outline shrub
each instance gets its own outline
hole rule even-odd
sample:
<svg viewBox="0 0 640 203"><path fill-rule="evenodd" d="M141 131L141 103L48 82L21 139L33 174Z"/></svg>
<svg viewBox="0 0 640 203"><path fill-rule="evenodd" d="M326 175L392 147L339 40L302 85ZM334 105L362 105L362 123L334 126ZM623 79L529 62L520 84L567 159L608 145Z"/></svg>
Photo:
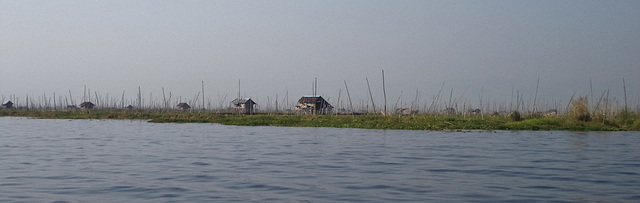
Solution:
<svg viewBox="0 0 640 203"><path fill-rule="evenodd" d="M522 119L520 113L517 111L513 111L512 113L511 111L510 118L514 121L522 121Z"/></svg>
<svg viewBox="0 0 640 203"><path fill-rule="evenodd" d="M628 127L632 126L637 119L638 116L633 112L626 109L622 109L615 117L615 119L617 123L621 123L619 124L624 127Z"/></svg>
<svg viewBox="0 0 640 203"><path fill-rule="evenodd" d="M591 119L589 111L588 102L588 98L586 97L581 97L571 103L571 107L569 111L569 117L574 120L583 121L590 121Z"/></svg>

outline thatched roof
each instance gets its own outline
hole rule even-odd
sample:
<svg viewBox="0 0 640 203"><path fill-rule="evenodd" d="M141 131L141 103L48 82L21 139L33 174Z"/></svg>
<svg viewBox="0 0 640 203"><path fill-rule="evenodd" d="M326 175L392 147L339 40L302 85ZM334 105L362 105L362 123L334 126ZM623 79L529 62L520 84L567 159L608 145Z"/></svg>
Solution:
<svg viewBox="0 0 640 203"><path fill-rule="evenodd" d="M302 96L298 101L298 103L318 103L325 102L326 104L326 100L324 100L321 96Z"/></svg>
<svg viewBox="0 0 640 203"><path fill-rule="evenodd" d="M80 104L80 107L83 108L91 109L92 108L95 106L93 103L89 102L84 102Z"/></svg>
<svg viewBox="0 0 640 203"><path fill-rule="evenodd" d="M190 109L191 107L186 103L180 103L176 106L179 107L181 109Z"/></svg>
<svg viewBox="0 0 640 203"><path fill-rule="evenodd" d="M9 108L13 108L13 102L9 101L7 101L3 103L2 106L2 107Z"/></svg>
<svg viewBox="0 0 640 203"><path fill-rule="evenodd" d="M301 97L298 101L299 104L312 104L317 108L324 108L333 107L327 101L320 96L315 96L305 96Z"/></svg>
<svg viewBox="0 0 640 203"><path fill-rule="evenodd" d="M231 103L235 105L240 104L246 104L250 103L253 104L257 104L250 98L242 99L240 98L236 98L238 99L234 99Z"/></svg>

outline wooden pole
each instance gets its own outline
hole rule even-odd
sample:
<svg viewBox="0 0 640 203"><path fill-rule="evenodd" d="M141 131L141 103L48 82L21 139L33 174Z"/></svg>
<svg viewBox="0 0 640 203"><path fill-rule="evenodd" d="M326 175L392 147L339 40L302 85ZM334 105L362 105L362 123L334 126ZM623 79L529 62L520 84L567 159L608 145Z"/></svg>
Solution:
<svg viewBox="0 0 640 203"><path fill-rule="evenodd" d="M384 105L384 114L386 117L387 113L387 103L386 90L385 85L384 70L382 70L382 77L383 89Z"/></svg>
<svg viewBox="0 0 640 203"><path fill-rule="evenodd" d="M627 111L627 96L626 87L625 80L623 77L623 83L624 97L624 101L625 105L624 107L624 111Z"/></svg>
<svg viewBox="0 0 640 203"><path fill-rule="evenodd" d="M139 85L138 90L139 88L138 101L138 109L142 109L141 94L141 89Z"/></svg>
<svg viewBox="0 0 640 203"><path fill-rule="evenodd" d="M69 97L71 102L72 103L70 104L75 106L75 104L72 98L72 95L70 89L69 90Z"/></svg>
<svg viewBox="0 0 640 203"><path fill-rule="evenodd" d="M372 95L370 88L369 82L367 77L366 79L369 92L372 105L374 113L376 112L376 110Z"/></svg>
<svg viewBox="0 0 640 203"><path fill-rule="evenodd" d="M538 76L536 86L535 96L534 96L532 108L532 116L536 114L536 102L538 93L539 81L540 76Z"/></svg>
<svg viewBox="0 0 640 203"><path fill-rule="evenodd" d="M164 89L162 86L163 99L164 105L164 109L167 109L167 102Z"/></svg>
<svg viewBox="0 0 640 203"><path fill-rule="evenodd" d="M351 98L350 95L346 81L345 79L344 81L345 87L347 92L350 105L350 107L352 115L354 114L354 111Z"/></svg>
<svg viewBox="0 0 640 203"><path fill-rule="evenodd" d="M339 107L341 107L340 103L341 93L341 87L339 90L339 93L336 105ZM338 110L335 111L336 115L338 114Z"/></svg>
<svg viewBox="0 0 640 203"><path fill-rule="evenodd" d="M205 98L204 85L204 81L202 81L202 108L204 111L205 107Z"/></svg>

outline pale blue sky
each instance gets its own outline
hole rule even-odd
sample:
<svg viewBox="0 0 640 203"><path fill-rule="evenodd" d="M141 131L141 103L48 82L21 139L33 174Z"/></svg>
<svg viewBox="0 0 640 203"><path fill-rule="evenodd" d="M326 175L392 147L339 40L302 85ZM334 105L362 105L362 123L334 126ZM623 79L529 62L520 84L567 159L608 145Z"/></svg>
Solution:
<svg viewBox="0 0 640 203"><path fill-rule="evenodd" d="M401 94L406 106L415 96L416 89L420 91L421 105L429 103L444 82L447 97L452 88L454 97L460 97L477 106L481 92L485 101L510 102L512 90L522 92L527 100L535 93L536 79L540 75L539 95L542 102L564 106L575 90L578 95L590 95L589 82L591 78L596 98L609 88L611 97L623 98L622 77L626 81L629 104L637 104L640 91L640 1L450 1L374 1L370 0L356 1L130 1L20 1L0 0L0 96L53 95L64 96L70 89L76 98L82 94L84 86L101 95L117 97L125 90L128 98L134 98L139 85L146 96L161 97L163 88L177 97L192 99L201 89L201 80L205 83L206 99L217 103L226 92L229 101L236 96L238 79L242 81L242 94L263 105L278 95L280 101L288 91L290 100L294 101L304 94L311 94L313 80L318 77L318 93L336 103L341 88L343 103L346 97L343 80L347 81L353 102L365 101L369 98L365 78L369 78L377 104L382 105L381 70L385 70L388 102L391 109Z"/></svg>

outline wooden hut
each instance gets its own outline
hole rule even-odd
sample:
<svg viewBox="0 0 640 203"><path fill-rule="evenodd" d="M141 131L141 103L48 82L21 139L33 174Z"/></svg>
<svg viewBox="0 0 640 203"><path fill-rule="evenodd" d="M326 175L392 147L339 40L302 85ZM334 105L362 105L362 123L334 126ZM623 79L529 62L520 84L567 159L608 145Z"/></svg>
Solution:
<svg viewBox="0 0 640 203"><path fill-rule="evenodd" d="M236 99L235 99L231 102L233 110L234 110L239 113L250 114L256 113L255 112L254 107L256 104L253 100L249 98L243 99L238 98Z"/></svg>
<svg viewBox="0 0 640 203"><path fill-rule="evenodd" d="M80 108L85 109L93 109L95 105L93 103L89 102L84 102L80 104Z"/></svg>
<svg viewBox="0 0 640 203"><path fill-rule="evenodd" d="M298 104L295 107L297 111L300 111L305 113L316 114L326 114L330 113L333 109L333 106L332 106L325 100L320 96L314 95L305 95L298 100Z"/></svg>
<svg viewBox="0 0 640 203"><path fill-rule="evenodd" d="M10 108L13 108L13 102L9 101L7 101L3 103L2 106L4 108L8 108L6 109Z"/></svg>
<svg viewBox="0 0 640 203"><path fill-rule="evenodd" d="M183 102L184 103L180 103L176 106L181 110L187 110L191 108L188 104Z"/></svg>

